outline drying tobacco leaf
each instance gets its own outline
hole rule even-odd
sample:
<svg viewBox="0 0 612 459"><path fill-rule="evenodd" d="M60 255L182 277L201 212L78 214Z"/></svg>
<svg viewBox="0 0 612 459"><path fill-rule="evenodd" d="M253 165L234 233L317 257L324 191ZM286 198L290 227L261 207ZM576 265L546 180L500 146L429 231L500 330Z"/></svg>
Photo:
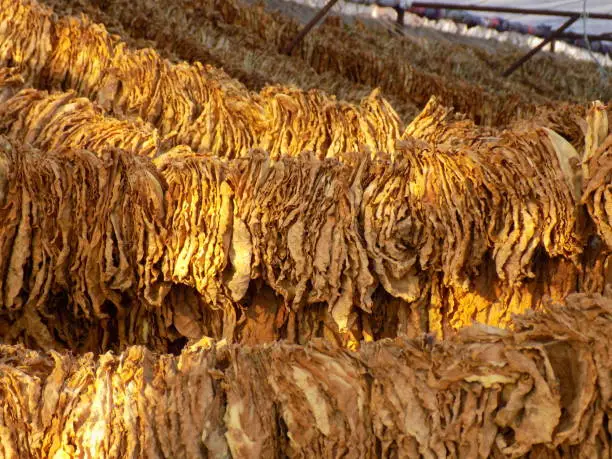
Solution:
<svg viewBox="0 0 612 459"><path fill-rule="evenodd" d="M612 301L599 295L571 295L565 305L548 306L546 312L531 312L515 319L515 332L480 325L467 328L453 338L439 343L425 338L386 340L364 345L358 353L339 349L318 341L305 347L279 343L265 346L230 346L204 339L175 356L155 354L142 347L131 347L120 355L104 354L100 356L34 352L19 346L0 345L0 393L3 403L0 427L3 437L0 452L6 457L70 457L86 454L110 457L141 456L185 457L322 456L335 455L397 457L562 457L608 458L612 444L608 423L611 413L610 348Z"/></svg>
<svg viewBox="0 0 612 459"><path fill-rule="evenodd" d="M79 97L73 92L49 94L45 91L26 88L20 76L13 71L0 73L0 133L19 142L28 144L45 151L55 151L67 148L74 149L87 149L98 153L108 149L121 149L136 155L153 157L160 153L160 140L157 130L140 120L129 120L121 121L104 115L101 109L87 98Z"/></svg>

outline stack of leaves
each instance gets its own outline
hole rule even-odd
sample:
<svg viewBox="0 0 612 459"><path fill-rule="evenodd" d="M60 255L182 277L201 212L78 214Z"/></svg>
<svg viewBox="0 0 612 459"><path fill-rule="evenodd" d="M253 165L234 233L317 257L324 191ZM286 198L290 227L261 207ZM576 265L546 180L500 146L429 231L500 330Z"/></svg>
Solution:
<svg viewBox="0 0 612 459"><path fill-rule="evenodd" d="M45 4L52 6L58 15L70 15L85 14L94 21L105 25L110 32L117 34L132 47L152 47L169 60L207 63L223 69L233 78L238 80L251 90L258 91L267 85L294 85L304 90L319 89L342 100L357 104L376 88L377 84L366 85L355 82L336 72L317 73L307 62L279 53L277 49L261 42L258 36L245 29L217 21L219 17L209 5L160 0L154 3L120 0L105 1L57 0L44 0ZM393 105L404 118L412 118L419 110L409 101L385 92L385 97L392 101Z"/></svg>
<svg viewBox="0 0 612 459"><path fill-rule="evenodd" d="M270 125L264 134L260 137L259 146L273 156L294 156L300 152L308 151L317 153L319 157L339 158L343 153L352 152L364 148L374 151L395 151L395 141L399 138L400 122L398 115L376 91L362 101L360 108L348 103L337 102L316 89L306 92L295 89L276 87L268 87L261 92L261 102Z"/></svg>
<svg viewBox="0 0 612 459"><path fill-rule="evenodd" d="M482 180L472 162L459 155L437 151L414 142L401 145L396 161L382 161L373 163L368 175L370 179L365 185L361 202L360 214L367 250L377 276L387 292L408 302L417 301L427 289L434 273L442 271L447 282L465 283L481 263L486 246L484 213L486 208L478 193Z"/></svg>
<svg viewBox="0 0 612 459"><path fill-rule="evenodd" d="M409 137L399 145L392 162L373 162L370 181L365 183L360 216L369 257L378 278L387 292L407 302L428 302L430 329L439 331L449 323L453 329L465 325L475 318L489 323L506 324L512 314L540 304L544 295L549 294L559 300L575 289L582 251L589 230L578 225L581 179L578 155L571 145L550 130L534 129L501 132L496 136L467 122L437 115L450 113L439 107L433 110L431 105L409 128L413 134L433 143L428 144ZM460 131L466 132L462 137L452 135Z"/></svg>
<svg viewBox="0 0 612 459"><path fill-rule="evenodd" d="M274 160L262 152L223 164L217 159L197 155L183 145L155 161L165 187L161 226L152 237L163 244L161 264L150 277L167 283L151 299L134 293L127 302L161 305L159 329L175 329L175 339L203 334L202 321L212 313L214 337L222 329L225 337L235 339L236 320L248 320L250 304L269 304L278 316L272 328L283 332L289 340L292 320L297 320L296 327L322 320L339 334L351 334L353 341L376 335L378 316L388 317L385 308L407 310L415 327L444 333L467 324L474 318L496 325L507 323L511 314L539 306L545 294L560 299L582 285L575 279L589 228L577 228L577 205L581 190L575 151L550 130L507 131L491 138L490 131L450 116L450 111L433 102L411 126L411 134L438 144L433 146L408 136L393 155L362 153L324 160L307 155ZM69 94L50 95L26 89L12 96L0 108L9 135L49 150L73 146L62 118L95 111L93 104L75 105ZM98 118L93 115L79 124L83 142L90 135L97 140ZM95 140L85 144L102 159L108 146ZM121 295L110 302L115 308L126 299ZM587 291L602 291L601 282ZM250 291L251 279L262 279ZM372 293L380 287L373 306ZM139 262L130 262L133 269L139 269ZM138 275L138 283L151 284Z"/></svg>
<svg viewBox="0 0 612 459"><path fill-rule="evenodd" d="M354 305L366 311L371 311L371 296L375 281L369 271L367 254L359 232L358 217L360 190L351 185L359 182L358 176L363 173L363 167L351 168L331 159L321 161L306 155L295 158L283 158L273 163L266 155L258 155L251 158L238 160L232 164L231 182L235 195L235 214L241 220L240 227L233 230L241 232L240 241L247 241L250 234L250 246L242 248L243 257L251 251L251 278L261 278L295 311L302 305L322 302L327 304L333 317L341 330L346 330L350 325ZM246 293L246 285L242 282L231 292L236 302Z"/></svg>
<svg viewBox="0 0 612 459"><path fill-rule="evenodd" d="M480 219L486 227L486 237L492 250L498 276L512 283L532 275L529 267L535 251L540 245L550 257L561 256L573 258L581 251L577 234L576 222L582 187L582 172L579 165L582 158L567 141L550 129L529 127L497 132L476 127L468 121L453 119L450 111L432 99L424 111L407 128L404 138L409 140L413 137L428 143L436 161L451 160L457 163L448 169L437 174L440 180L447 181L461 170L459 163L465 164L466 170L457 182L467 187L470 181L475 182L470 191L463 191L461 195L472 195L465 198L475 200L470 206L460 203L436 205L461 214L463 208L474 214L480 208ZM458 236L456 240L466 242L470 237L481 241L480 231L470 230L471 224L458 222L469 236ZM448 193L447 202L457 199L450 184L436 186L437 192ZM398 151L397 156L404 160L414 160L415 153L408 151ZM419 166L420 173L435 173L435 167ZM402 144L410 147L419 149L418 145L413 141ZM468 252L480 256L483 252L472 248ZM406 200L415 206L419 198Z"/></svg>
<svg viewBox="0 0 612 459"><path fill-rule="evenodd" d="M116 288L90 287L97 299L95 312L85 318L115 318L100 311L104 308L142 308L137 304L160 306L158 329L176 329L175 336L193 339L203 333L204 318L214 315L213 337L221 330L228 340L235 339L236 320L248 320L250 305L270 305L277 317L273 330L294 326L286 321L298 320L298 328L313 318L356 340L376 335L378 317L395 314L392 298L400 299L414 317L408 320L418 328L443 333L467 324L474 317L491 324L506 324L512 313L540 305L545 294L561 299L577 286L574 277L582 247L575 226L575 202L546 133L538 131L514 136L506 132L494 146L483 141L470 153L438 151L417 143L405 144L395 160L370 160L362 154L343 158L344 164L332 159L319 160L307 155L275 161L262 153L232 161L229 165L181 147L155 160L160 175L154 189L141 187L137 190L156 206L157 223L144 219L148 242L143 236L125 243L133 213L119 210L134 192L124 188L121 180L133 181L132 172L118 173L111 193L112 209L89 219L90 241L101 227L109 238L88 252L88 257L105 260L94 274L101 279L118 269L120 281L111 281ZM137 250L139 257L152 255L151 262L122 253L121 248ZM374 301L371 297L379 282L389 298L379 292ZM527 164L536 164L539 174L530 177ZM524 182L515 180L519 173L512 168L523 167ZM304 339L289 332L285 335L294 341ZM21 264L31 265L27 252ZM47 200L62 200L52 194ZM521 142L531 142L527 150ZM95 180L87 181L95 189Z"/></svg>
<svg viewBox="0 0 612 459"><path fill-rule="evenodd" d="M469 147L477 138L488 136L492 137L496 134L496 130L488 128L476 126L472 120L466 119L464 115L455 113L453 109L445 106L441 104L437 97L432 96L420 114L414 118L406 128L402 135L402 139L407 140L414 138L422 140L438 148L446 148L455 149L462 146Z"/></svg>
<svg viewBox="0 0 612 459"><path fill-rule="evenodd" d="M549 257L563 256L573 260L580 253L582 242L576 231L577 208L580 197L581 176L578 165L579 157L567 142L559 146L545 129L503 132L498 138L480 141L468 154L482 171L489 207L486 216L487 232L493 247L493 255L498 276L512 283L533 275L532 264L537 248L543 248Z"/></svg>
<svg viewBox="0 0 612 459"><path fill-rule="evenodd" d="M215 310L222 310L223 332L229 341L233 338L234 315L233 308L222 282L227 281L231 290L236 284L243 284L241 277L246 277L246 289L249 278L249 261L241 262L247 255L240 244L242 236L236 233L240 225L235 222L233 192L226 179L227 167L219 159L195 154L185 147L177 147L155 161L155 165L167 186L164 203L166 213L164 225L167 231L161 269L165 280L171 283L171 289L178 285L177 296L170 296L165 304L163 313L167 324L173 324L182 336L189 338L198 338L202 336L205 316ZM195 295L182 286L190 287Z"/></svg>
<svg viewBox="0 0 612 459"><path fill-rule="evenodd" d="M27 89L19 74L12 72L0 73L0 134L5 135L21 143L25 143L45 151L56 151L64 148L79 149L101 152L107 149L121 149L132 154L153 157L160 153L160 140L157 130L139 120L131 120L121 121L104 115L102 110L87 98L79 97L73 92L49 94L45 91Z"/></svg>
<svg viewBox="0 0 612 459"><path fill-rule="evenodd" d="M581 154L583 153L586 133L587 128L585 119L587 113L585 104L553 103L549 103L537 107L535 113L531 114L523 119L517 118L512 124L512 129L529 126L535 127L536 126L549 128L559 134L565 139Z"/></svg>
<svg viewBox="0 0 612 459"><path fill-rule="evenodd" d="M229 457L325 457L339 454L348 456L455 457L508 457L539 456L607 458L612 445L608 421L612 415L610 387L612 301L601 296L573 295L564 306L550 306L546 312L532 313L515 319L513 332L479 325L467 328L451 339L438 343L427 340L396 339L367 344L357 353L334 348L320 342L312 345L223 346L205 339L176 356L156 354L142 347L131 347L120 355L80 356L52 352L45 354L14 346L0 345L0 396L3 402L0 430L3 436L0 453L9 458L98 456Z"/></svg>
<svg viewBox="0 0 612 459"><path fill-rule="evenodd" d="M581 280L582 290L588 292L594 292L601 291L609 284L612 277L612 265L611 261L612 251L612 196L611 192L612 176L612 133L609 129L609 122L612 105L605 106L599 102L594 102L588 112L586 125L584 152L582 164L582 171L584 182L582 200L593 227L586 248L583 262L584 272Z"/></svg>
<svg viewBox="0 0 612 459"><path fill-rule="evenodd" d="M609 121L605 106L597 102L590 108L587 119L588 127L585 143L585 152L583 160L583 172L585 176L583 200L591 217L595 223L600 236L608 247L612 250L612 132L609 127Z"/></svg>
<svg viewBox="0 0 612 459"><path fill-rule="evenodd" d="M111 318L136 296L145 305L161 305L165 288L160 276L165 234L163 226L164 206L163 183L150 163L128 154L109 151L97 157L90 152L77 150L43 154L38 151L1 139L0 151L2 216L4 223L0 236L3 257L0 262L1 294L0 312L11 320L18 320L9 329L7 341L25 332L39 345L52 349L55 339L41 321L42 316L50 329L71 326L58 318L67 310L74 319L101 320ZM50 310L63 297L62 312Z"/></svg>
<svg viewBox="0 0 612 459"><path fill-rule="evenodd" d="M49 89L74 89L78 94L96 101L110 114L120 117L139 117L158 128L165 149L184 143L197 152L209 152L218 156L230 158L246 155L250 149L265 145L273 155L281 154L296 155L302 152L304 142L286 139L288 132L305 125L301 119L307 120L308 130L295 133L299 140L316 132L320 137L310 143L321 148L316 153L323 156L336 155L335 149L348 148L364 143L376 151L392 148L399 130L397 113L376 93L362 102L361 107L338 101L322 93L314 95L287 88L282 96L278 87L269 98L267 92L253 93L219 69L197 63L191 66L185 63L173 64L151 49L133 51L115 37L110 36L102 26L92 24L87 18L77 19L72 17L56 18L51 11L33 2L4 0L0 22L0 65L18 65L37 87ZM33 40L28 32L16 25L21 19L21 14L37 25L44 24L44 40ZM36 59L23 58L32 48L36 49ZM280 106L289 106L289 113L278 110ZM327 125L338 117L332 131ZM295 104L293 97L304 101ZM281 118L270 118L271 113ZM279 107L277 98L283 99ZM283 139L277 145L275 139Z"/></svg>
<svg viewBox="0 0 612 459"><path fill-rule="evenodd" d="M255 134L264 127L262 111L245 88L221 71L198 63L192 66L184 63L174 65L160 57L156 51L149 49L133 51L120 42L113 50L113 61L104 69L104 80L96 99L107 112L121 116L138 116L156 126L169 147L181 144L189 145L194 151L211 152L216 155L227 157L241 156L255 143Z"/></svg>

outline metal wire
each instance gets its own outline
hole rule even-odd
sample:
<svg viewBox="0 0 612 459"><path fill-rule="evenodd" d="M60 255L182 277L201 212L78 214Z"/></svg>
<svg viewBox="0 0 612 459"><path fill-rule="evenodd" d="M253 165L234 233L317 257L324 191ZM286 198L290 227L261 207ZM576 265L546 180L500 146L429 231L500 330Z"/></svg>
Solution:
<svg viewBox="0 0 612 459"><path fill-rule="evenodd" d="M586 43L589 54L596 64L598 68L600 75L601 80L604 85L609 77L608 71L604 67L599 61L593 52L587 32L587 20L588 16L587 7L587 0L583 0L583 9L582 13L583 31L584 39Z"/></svg>

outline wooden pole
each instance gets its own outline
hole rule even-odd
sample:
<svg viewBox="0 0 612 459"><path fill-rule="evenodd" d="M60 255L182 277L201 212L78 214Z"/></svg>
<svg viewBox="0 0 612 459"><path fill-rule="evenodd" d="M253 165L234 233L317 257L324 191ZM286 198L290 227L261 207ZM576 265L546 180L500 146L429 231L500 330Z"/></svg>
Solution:
<svg viewBox="0 0 612 459"><path fill-rule="evenodd" d="M290 55L292 51L310 31L328 12L337 2L339 0L330 0L311 20L298 34L292 41L283 51L284 54Z"/></svg>
<svg viewBox="0 0 612 459"><path fill-rule="evenodd" d="M507 77L513 73L517 69L526 62L534 55L537 53L549 43L562 34L564 30L565 30L578 20L580 16L576 15L566 21L561 27L556 30L548 37L542 40L540 44L532 49L512 65L505 71L503 72L502 76Z"/></svg>
<svg viewBox="0 0 612 459"><path fill-rule="evenodd" d="M580 12L572 11L562 11L543 9L515 8L511 7L482 6L472 5L460 5L449 3L439 3L421 2L417 1L412 3L412 7L439 9L448 9L472 11L495 12L503 13L539 15L563 17L573 17L580 14ZM591 19L601 19L612 20L612 14L600 13L588 13L588 17Z"/></svg>
<svg viewBox="0 0 612 459"><path fill-rule="evenodd" d="M601 34L587 34L588 41L612 41L612 33L605 33ZM564 32L560 38L565 39L584 39L584 34L572 32Z"/></svg>
<svg viewBox="0 0 612 459"><path fill-rule="evenodd" d="M396 7L395 8L397 15L396 22L399 26L403 26L404 24L404 20L405 12L402 8Z"/></svg>

